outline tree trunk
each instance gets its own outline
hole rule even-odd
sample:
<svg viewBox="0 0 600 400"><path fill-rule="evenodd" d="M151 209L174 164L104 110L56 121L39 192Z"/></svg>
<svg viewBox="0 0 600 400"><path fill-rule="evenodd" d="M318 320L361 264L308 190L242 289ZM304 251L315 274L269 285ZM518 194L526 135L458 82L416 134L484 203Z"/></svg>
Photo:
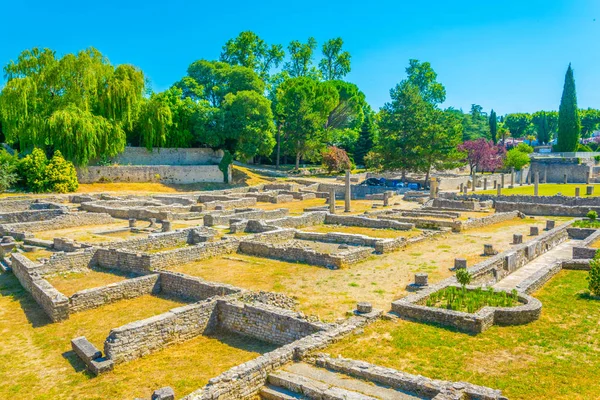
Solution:
<svg viewBox="0 0 600 400"><path fill-rule="evenodd" d="M296 170L299 170L300 158L300 152L298 152L296 153L296 157L295 166Z"/></svg>
<svg viewBox="0 0 600 400"><path fill-rule="evenodd" d="M425 188L428 188L429 187L428 182L429 181L430 169L428 169L426 173L425 180Z"/></svg>

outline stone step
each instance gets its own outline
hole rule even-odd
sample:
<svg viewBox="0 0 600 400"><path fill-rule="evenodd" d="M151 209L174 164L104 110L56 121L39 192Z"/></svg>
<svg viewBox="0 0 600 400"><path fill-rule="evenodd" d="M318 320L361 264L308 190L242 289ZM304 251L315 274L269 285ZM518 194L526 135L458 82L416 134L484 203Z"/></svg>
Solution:
<svg viewBox="0 0 600 400"><path fill-rule="evenodd" d="M264 386L260 391L260 397L265 400L289 400L306 399L303 395L293 392L283 388L269 385L270 386Z"/></svg>
<svg viewBox="0 0 600 400"><path fill-rule="evenodd" d="M330 385L330 384L292 373L285 371L278 371L269 375L268 381L271 385L279 387L302 395L309 399L344 400L376 400L376 398L357 392Z"/></svg>

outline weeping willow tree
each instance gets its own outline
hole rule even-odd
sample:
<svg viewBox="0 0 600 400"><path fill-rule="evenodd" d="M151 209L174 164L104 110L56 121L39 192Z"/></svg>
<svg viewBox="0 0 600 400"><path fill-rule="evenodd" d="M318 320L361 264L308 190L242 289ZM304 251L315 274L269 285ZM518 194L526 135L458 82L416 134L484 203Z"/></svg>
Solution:
<svg viewBox="0 0 600 400"><path fill-rule="evenodd" d="M7 81L0 95L0 119L7 142L19 145L22 152L38 146L48 151L60 150L65 157L78 165L86 165L91 159L103 156L112 157L124 150L127 131L132 130L144 99L145 78L141 70L131 65L112 66L106 57L93 48L57 58L55 52L49 49L34 48L21 53L16 61L12 61L3 68Z"/></svg>

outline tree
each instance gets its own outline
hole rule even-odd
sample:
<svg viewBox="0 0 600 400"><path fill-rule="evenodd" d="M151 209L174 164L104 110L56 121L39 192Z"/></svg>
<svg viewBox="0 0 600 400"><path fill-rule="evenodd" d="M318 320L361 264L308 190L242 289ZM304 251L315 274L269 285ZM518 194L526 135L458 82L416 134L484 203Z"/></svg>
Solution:
<svg viewBox="0 0 600 400"><path fill-rule="evenodd" d="M306 44L299 41L295 40L290 43L288 47L290 58L290 60L284 64L284 70L288 73L291 78L300 77L318 77L319 72L313 65L313 55L317 45L316 41L313 37L309 37Z"/></svg>
<svg viewBox="0 0 600 400"><path fill-rule="evenodd" d="M497 117L496 112L492 109L490 113L489 120L489 128L492 141L494 145L497 144L497 132L498 134L497 125Z"/></svg>
<svg viewBox="0 0 600 400"><path fill-rule="evenodd" d="M422 63L415 59L411 59L406 70L408 76L407 78L408 82L416 86L419 90L421 97L427 102L434 104L440 104L444 102L446 98L446 91L443 85L437 81L437 73L432 68L430 62L424 62Z"/></svg>
<svg viewBox="0 0 600 400"><path fill-rule="evenodd" d="M570 63L566 73L559 111L558 122L558 139L556 148L560 152L572 152L576 150L579 140L581 129L581 123L577 106L577 100L575 82L571 65Z"/></svg>
<svg viewBox="0 0 600 400"><path fill-rule="evenodd" d="M463 133L463 141L474 140L481 138L490 138L490 133L488 119L486 113L482 111L482 107L476 104L472 104L470 112L468 114L464 114L459 110L456 111L456 115L462 119ZM454 109L449 109L449 111L454 111Z"/></svg>
<svg viewBox="0 0 600 400"><path fill-rule="evenodd" d="M351 69L350 62L351 56L348 51L342 51L343 42L342 38L339 37L334 39L329 40L323 44L322 49L323 57L319 63L319 69L324 80L328 81L331 80L337 80L341 79L349 73Z"/></svg>
<svg viewBox="0 0 600 400"><path fill-rule="evenodd" d="M0 193L4 192L13 186L18 180L17 169L19 161L16 153L12 155L2 148L0 148Z"/></svg>
<svg viewBox="0 0 600 400"><path fill-rule="evenodd" d="M76 171L72 163L65 160L59 150L55 152L51 160L48 160L43 150L39 148L34 148L32 152L20 161L19 168L20 175L23 177L26 187L36 193L49 191L63 193L72 192L78 189L78 185Z"/></svg>
<svg viewBox="0 0 600 400"><path fill-rule="evenodd" d="M472 278L472 276L470 272L465 268L460 268L456 273L456 278L459 283L462 287L463 291L465 291L467 285L471 282Z"/></svg>
<svg viewBox="0 0 600 400"><path fill-rule="evenodd" d="M285 55L282 45L268 45L252 31L243 31L236 38L228 40L222 49L220 60L234 66L237 65L249 68L258 74L263 80L267 80L271 69L279 66Z"/></svg>
<svg viewBox="0 0 600 400"><path fill-rule="evenodd" d="M347 153L344 150L334 146L329 146L327 150L323 152L322 159L323 164L327 169L329 174L334 172L338 172L350 169L352 165L349 158Z"/></svg>
<svg viewBox="0 0 600 400"><path fill-rule="evenodd" d="M473 141L467 141L461 144L458 148L458 150L466 153L466 158L472 174L475 171L483 172L486 171L494 171L502 167L503 165L505 154L505 150L503 146L495 146L492 141L488 141L485 139L481 138Z"/></svg>
<svg viewBox="0 0 600 400"><path fill-rule="evenodd" d="M286 138L287 150L296 156L296 168L299 168L300 159L304 156L314 159L320 155L325 142L325 125L330 114L339 102L339 95L335 87L330 84L319 82L307 77L300 77L287 80L280 85L277 96L279 120L281 121L281 128Z"/></svg>
<svg viewBox="0 0 600 400"><path fill-rule="evenodd" d="M600 123L600 110L590 108L579 110L581 121L581 136L584 138L589 138L592 134L598 127Z"/></svg>
<svg viewBox="0 0 600 400"><path fill-rule="evenodd" d="M59 59L52 50L35 48L21 53L16 61L11 61L4 69L7 82L1 93L0 116L3 131L8 143L17 143L22 151L29 151L38 146L49 151L60 150L65 157L79 165L86 165L91 159L103 156L113 156L124 150L126 131L132 129L140 108L145 90L145 78L143 72L130 65L112 66L104 56L93 47L75 54L67 54Z"/></svg>
<svg viewBox="0 0 600 400"><path fill-rule="evenodd" d="M373 148L378 143L379 131L375 113L367 103L363 108L364 120L361 126L358 139L353 153L354 161L358 164L365 164L364 158Z"/></svg>
<svg viewBox="0 0 600 400"><path fill-rule="evenodd" d="M522 168L530 163L530 159L529 155L525 152L520 151L518 148L513 148L506 153L506 157L503 165L507 168L513 168L516 170L521 170Z"/></svg>
<svg viewBox="0 0 600 400"><path fill-rule="evenodd" d="M509 130L513 138L519 138L524 137L531 128L531 115L526 113L515 113L506 115L504 122L505 127Z"/></svg>
<svg viewBox="0 0 600 400"><path fill-rule="evenodd" d="M532 115L532 122L536 133L536 137L539 143L546 144L550 142L556 131L557 127L558 117L558 113L551 111L550 112L544 111L538 111Z"/></svg>

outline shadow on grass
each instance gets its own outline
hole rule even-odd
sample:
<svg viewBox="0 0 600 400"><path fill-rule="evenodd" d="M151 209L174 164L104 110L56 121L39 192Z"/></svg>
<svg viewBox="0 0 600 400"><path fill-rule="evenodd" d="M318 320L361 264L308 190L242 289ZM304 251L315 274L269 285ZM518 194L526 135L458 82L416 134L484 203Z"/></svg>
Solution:
<svg viewBox="0 0 600 400"><path fill-rule="evenodd" d="M85 374L89 379L95 376L88 371L87 372L85 363L81 360L73 350L71 350L66 352L62 353L62 357L67 360L76 372L80 372L85 371Z"/></svg>
<svg viewBox="0 0 600 400"><path fill-rule="evenodd" d="M579 299L583 300L596 301L600 301L600 296L597 296L593 295L588 291L583 291L585 292L581 292L577 293L578 300Z"/></svg>
<svg viewBox="0 0 600 400"><path fill-rule="evenodd" d="M10 297L14 300L19 302L30 324L35 328L44 326L53 322L50 319L29 293L22 287L20 283L14 275L10 273L2 273L0 276L0 296L5 297Z"/></svg>
<svg viewBox="0 0 600 400"><path fill-rule="evenodd" d="M270 352L278 348L279 346L256 339L247 337L223 330L219 330L213 333L204 336L215 339L231 347L251 352L263 354Z"/></svg>

